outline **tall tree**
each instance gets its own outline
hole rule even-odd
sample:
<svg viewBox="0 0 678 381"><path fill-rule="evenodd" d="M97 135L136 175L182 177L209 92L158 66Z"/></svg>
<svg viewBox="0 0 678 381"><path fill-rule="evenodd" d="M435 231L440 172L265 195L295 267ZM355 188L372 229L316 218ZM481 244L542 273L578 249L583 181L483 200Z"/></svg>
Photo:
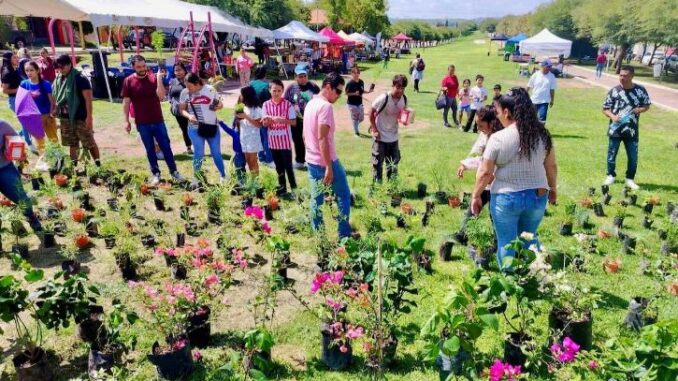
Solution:
<svg viewBox="0 0 678 381"><path fill-rule="evenodd" d="M366 30L371 34L375 34L384 31L390 24L386 12L386 5L384 0L346 0L346 12L344 18L346 20L350 20L349 24L343 26L355 31L359 32Z"/></svg>
<svg viewBox="0 0 678 381"><path fill-rule="evenodd" d="M556 0L551 3L546 4L539 7L533 12L530 21L532 27L531 32L536 33L546 28L555 34L563 38L572 40L576 38L577 30L572 15L572 11L576 8L580 6L583 0Z"/></svg>

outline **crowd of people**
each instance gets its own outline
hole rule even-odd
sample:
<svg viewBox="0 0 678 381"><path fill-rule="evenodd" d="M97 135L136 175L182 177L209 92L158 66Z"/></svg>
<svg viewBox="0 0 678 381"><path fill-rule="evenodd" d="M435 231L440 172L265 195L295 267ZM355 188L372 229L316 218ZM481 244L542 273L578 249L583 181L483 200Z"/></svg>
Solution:
<svg viewBox="0 0 678 381"><path fill-rule="evenodd" d="M231 126L218 120L217 113L223 106L220 95L197 73L191 73L181 62L173 65L174 76L167 88L164 84L165 70L153 74L141 55L132 56L131 62L134 73L124 80L122 87L124 131L131 133L132 119L146 152L151 175L149 184L156 187L161 181L158 153L162 155L171 176L177 182L187 181L177 168L160 102L169 99L171 112L180 128L187 153L192 154L192 185L197 188L207 181L202 167L207 143L222 184L229 178L221 153L221 129L233 139L234 161L239 182L247 169L254 178L259 174L259 163L275 167L278 178L278 196L290 195L298 187L294 169L308 169L311 194L311 226L317 230L323 225L321 209L327 190L331 188L338 205L338 231L340 239L352 235L350 223L351 195L345 170L337 154L335 138L337 128L333 107L344 92L354 134L360 137L360 124L365 118L364 95L374 91L374 85L366 90L358 67L353 68L348 83L337 72L327 75L320 86L309 80L309 65L297 65L294 80L287 88L279 79L267 81L265 65L256 67L254 81L248 78L254 63L244 52L236 63L241 79L240 99ZM477 74L472 88L470 79L464 79L460 88L455 66L451 64L440 84L445 100L442 124L450 129L449 114L457 128L479 134L468 157L462 160L456 174L461 179L467 170L478 170L470 206L456 238L462 243L466 240L466 221L488 204L496 235L498 264L503 267L505 258L513 255L504 246L525 231L534 235L533 244L538 244L536 233L548 202L555 203L557 196L557 169L554 143L546 126L547 110L553 106L556 84L549 60L544 60L525 88L514 87L504 94L499 83L493 87L493 98L489 104L483 75ZM93 128L92 90L88 79L76 68L68 54L53 60L46 53L34 61L24 52L19 55L10 52L3 56L2 89L8 97L8 106L14 112L19 89L27 91L40 111L44 136L55 143L59 142L58 127L62 145L68 147L73 166L77 171L81 148L100 166L100 155ZM634 180L637 164L639 115L651 107L647 90L633 82L633 67L623 66L619 84L609 91L603 105L603 113L610 119L606 185L615 181L615 159L622 141L629 157L625 186L638 190ZM392 77L390 89L373 100L369 112L369 132L373 140L371 153L372 179L375 184L383 181L384 165L388 180L397 175L400 160L399 129L401 113L408 108L406 75L399 74ZM13 202L26 204L25 214L35 231L42 229L22 186L20 172L3 154L0 158L0 191ZM415 91L419 90L425 68L424 60L418 53L410 66ZM5 136L18 135L6 121L0 121L0 136L4 152ZM37 144L33 149L38 156L44 154L44 139L35 137ZM28 146L33 147L30 133L24 128L20 133Z"/></svg>

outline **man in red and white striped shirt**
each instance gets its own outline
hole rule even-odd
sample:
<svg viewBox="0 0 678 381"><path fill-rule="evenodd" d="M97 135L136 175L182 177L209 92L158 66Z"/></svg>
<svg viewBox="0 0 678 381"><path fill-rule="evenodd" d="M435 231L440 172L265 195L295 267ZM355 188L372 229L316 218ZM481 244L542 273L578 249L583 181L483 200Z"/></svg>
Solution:
<svg viewBox="0 0 678 381"><path fill-rule="evenodd" d="M296 113L293 104L287 100L283 98L284 85L279 79L270 80L270 91L272 99L263 103L263 117L262 121L264 126L269 129L268 135L269 145L273 158L278 176L279 185L277 195L283 195L287 193L286 186L286 174L292 191L297 187L293 169L292 160L292 143L291 126L296 125Z"/></svg>

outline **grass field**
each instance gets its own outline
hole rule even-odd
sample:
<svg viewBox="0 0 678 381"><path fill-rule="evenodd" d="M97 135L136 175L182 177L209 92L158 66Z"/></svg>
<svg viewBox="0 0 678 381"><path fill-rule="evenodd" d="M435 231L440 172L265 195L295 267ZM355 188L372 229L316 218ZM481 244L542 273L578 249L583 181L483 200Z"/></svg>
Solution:
<svg viewBox="0 0 678 381"><path fill-rule="evenodd" d="M486 56L486 45L473 43L479 36L472 36L441 47L421 51L427 65L421 94L407 90L410 106L416 110L417 128L401 128L400 147L403 155L399 170L403 189L414 194L418 182L428 183L430 193L434 191L433 171L442 171L447 192L471 191L474 176L469 172L462 181L454 175L460 159L464 159L477 135L442 128L442 116L432 106L448 64L455 64L460 81L483 73L488 89L498 82L505 89L527 82L518 76L515 65L495 56ZM548 128L552 132L559 167L558 204L540 226L539 233L542 244L550 250L575 251L576 239L558 235L559 216L563 215L562 205L569 200L576 201L586 196L588 187L599 187L605 175L607 141L606 120L601 111L605 90L570 79L559 79L555 107L549 110ZM604 302L594 312L594 344L601 347L607 338L632 334L621 328L628 300L635 295L657 296L660 320L677 318L678 300L665 291L666 282L639 273L639 262L645 258L652 262L660 257L656 228L668 224L662 205L656 213L656 227L651 230L641 228L642 210L631 206L626 230L638 237L638 255L623 256L619 240L601 240L598 246L601 254L587 255L585 273L567 273L574 281L600 291ZM319 321L288 296L281 294L273 332L276 344L273 350L274 371L269 378L287 380L366 380L371 378L362 365L361 350L357 350L358 362L346 372L328 372L319 362L320 346ZM474 267L462 248L455 246L455 262L435 261L433 275L416 274L418 308L398 322L402 333L398 349L398 362L386 372L389 380L423 381L437 379L437 371L422 359L423 342L418 338L420 328L444 297ZM639 165L637 181L641 187L639 200L652 195L658 195L661 202L678 201L678 190L676 114L652 107L641 119ZM348 126L341 126L336 139L338 154L349 174L349 183L358 196L358 205L352 212L351 221L362 234L366 234L366 222L377 212L367 195L371 180L371 139L355 139ZM463 211L439 205L428 227L421 227L417 219L412 219L407 230L397 229L392 218L384 221L384 239L403 243L409 234L424 235L429 249L436 250L440 240L458 230ZM74 335L73 327L48 336L45 347L62 358L58 381L86 376L87 349ZM252 296L246 283L228 292L233 306L221 314L212 325L216 343L228 344L231 334L241 333L255 323L245 306ZM134 299L117 273L112 255L104 249L94 249L88 261L92 281L101 287L105 300L119 297L131 304ZM297 281L295 287L302 295L307 293L313 273L314 245L308 233L286 237L291 241L293 260L301 266L290 274ZM145 357L153 341L160 339L152 328L140 324L138 348L127 357L128 380L152 380L156 371ZM95 104L95 130L105 130L109 135L122 134L120 105L98 100ZM396 73L406 73L410 57L390 62L387 69L381 69L381 64L365 64L363 74L365 82L385 83ZM224 346L216 345L201 351L208 366L195 372L190 380L207 380L209 371L223 365L230 350ZM104 161L134 171L145 171L146 159L120 151L104 155ZM503 356L503 333L509 329L502 323L500 333L481 338L480 345L488 360ZM10 379L13 371L10 360L12 329L7 329L1 343L0 379ZM601 264L605 256L622 258L622 270L617 274L605 274ZM157 257L145 264L143 273L153 279L159 279L164 266ZM612 231L612 219L592 217L592 235L600 228ZM54 252L36 260L52 273L59 260ZM190 158L179 154L178 159L182 172L190 174ZM545 343L546 315L545 311L536 322ZM180 141L179 130L173 120L167 122L173 140ZM4 256L0 261L0 273L10 272L10 261ZM615 201L621 197L622 187L618 182L610 189ZM2 102L0 118L16 121ZM618 172L623 174L626 164L625 154L619 153ZM302 188L308 184L305 172L296 172ZM424 200L408 199L418 210L424 210ZM342 98L335 107L335 113L347 113ZM549 380L549 374L537 374L529 379ZM231 120L232 109L221 112L225 120ZM210 159L205 164L214 179L215 173ZM282 231L280 223L274 220L273 230ZM329 223L331 238L335 237L334 223ZM235 213L237 200L228 200ZM285 202L282 209L295 210ZM228 138L223 147L231 147Z"/></svg>

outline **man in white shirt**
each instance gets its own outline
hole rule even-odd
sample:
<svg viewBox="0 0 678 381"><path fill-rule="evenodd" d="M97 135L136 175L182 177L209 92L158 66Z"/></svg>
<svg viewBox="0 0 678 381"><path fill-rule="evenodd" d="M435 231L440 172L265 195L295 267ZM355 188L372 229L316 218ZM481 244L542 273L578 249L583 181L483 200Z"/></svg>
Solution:
<svg viewBox="0 0 678 381"><path fill-rule="evenodd" d="M553 73L550 72L552 64L549 59L546 59L541 62L541 70L534 73L531 77L528 83L528 91L531 91L531 99L537 111L539 120L544 123L546 122L547 113L549 107L553 107L555 94L555 90L557 87L556 79Z"/></svg>

